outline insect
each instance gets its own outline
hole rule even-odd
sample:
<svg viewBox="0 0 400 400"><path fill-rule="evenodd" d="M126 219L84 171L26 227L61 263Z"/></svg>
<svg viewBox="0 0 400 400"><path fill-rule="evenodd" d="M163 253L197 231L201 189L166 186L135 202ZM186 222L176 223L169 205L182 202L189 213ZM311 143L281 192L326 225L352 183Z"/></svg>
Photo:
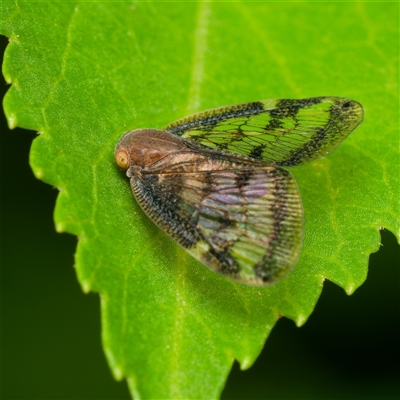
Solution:
<svg viewBox="0 0 400 400"><path fill-rule="evenodd" d="M173 122L161 130L141 129L130 131L121 137L115 149L115 160L118 167L126 171L134 196L146 214L163 230L195 258L213 270L242 283L258 286L272 285L289 272L296 263L300 253L303 231L303 212L300 194L293 176L284 167L297 166L326 155L349 135L363 120L363 108L358 102L341 97L316 97L301 100L279 99L259 101L211 109Z"/></svg>

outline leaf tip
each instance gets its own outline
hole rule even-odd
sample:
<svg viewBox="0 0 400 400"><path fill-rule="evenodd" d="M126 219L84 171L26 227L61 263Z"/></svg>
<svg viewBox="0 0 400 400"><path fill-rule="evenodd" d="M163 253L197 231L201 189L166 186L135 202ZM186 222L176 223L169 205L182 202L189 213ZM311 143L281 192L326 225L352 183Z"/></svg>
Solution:
<svg viewBox="0 0 400 400"><path fill-rule="evenodd" d="M254 361L254 360L248 357L246 357L241 361L240 366L241 370L245 370L251 367Z"/></svg>
<svg viewBox="0 0 400 400"><path fill-rule="evenodd" d="M124 375L122 369L118 367L114 367L113 370L113 374L115 378L117 381L121 381L123 379Z"/></svg>
<svg viewBox="0 0 400 400"><path fill-rule="evenodd" d="M345 290L347 295L352 295L354 292L356 288L354 284L350 284Z"/></svg>
<svg viewBox="0 0 400 400"><path fill-rule="evenodd" d="M297 327L301 327L306 322L307 318L308 317L302 314L299 314L297 317L295 322Z"/></svg>
<svg viewBox="0 0 400 400"><path fill-rule="evenodd" d="M112 352L109 348L105 348L104 350L105 352L114 377L117 381L121 381L123 379L124 375L123 370L120 366L116 365L114 356Z"/></svg>
<svg viewBox="0 0 400 400"><path fill-rule="evenodd" d="M81 282L81 286L84 293L87 294L90 292L91 288L89 281L86 280Z"/></svg>
<svg viewBox="0 0 400 400"><path fill-rule="evenodd" d="M34 172L35 177L40 180L42 180L44 175L43 170L39 169L35 169Z"/></svg>
<svg viewBox="0 0 400 400"><path fill-rule="evenodd" d="M65 231L65 227L64 224L60 223L57 223L56 226L56 231L59 233L63 233ZM38 177L37 174L36 176Z"/></svg>
<svg viewBox="0 0 400 400"><path fill-rule="evenodd" d="M3 74L6 84L12 84L12 79L10 75L5 73L4 72L4 76Z"/></svg>
<svg viewBox="0 0 400 400"><path fill-rule="evenodd" d="M7 122L8 122L9 129L14 129L17 125L18 122L16 116L14 114L10 114L7 118Z"/></svg>

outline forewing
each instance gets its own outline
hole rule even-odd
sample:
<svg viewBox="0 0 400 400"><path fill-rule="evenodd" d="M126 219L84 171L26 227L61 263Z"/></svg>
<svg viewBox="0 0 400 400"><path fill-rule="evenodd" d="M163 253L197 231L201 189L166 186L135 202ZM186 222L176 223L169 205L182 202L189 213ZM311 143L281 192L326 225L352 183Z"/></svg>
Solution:
<svg viewBox="0 0 400 400"><path fill-rule="evenodd" d="M235 280L252 285L268 285L276 282L292 268L298 259L302 238L302 206L296 183L289 172L280 168L264 167L253 170L247 165L236 164L235 169L183 174L157 174L131 178L131 186L138 201L149 217L182 246L194 257L212 269Z"/></svg>
<svg viewBox="0 0 400 400"><path fill-rule="evenodd" d="M317 97L297 100L285 99L266 100L213 109L184 118L169 124L164 129L198 146L204 146L270 163L274 165L287 166L299 165L324 156L344 140L361 122L363 118L363 108L358 102L344 98L334 97Z"/></svg>

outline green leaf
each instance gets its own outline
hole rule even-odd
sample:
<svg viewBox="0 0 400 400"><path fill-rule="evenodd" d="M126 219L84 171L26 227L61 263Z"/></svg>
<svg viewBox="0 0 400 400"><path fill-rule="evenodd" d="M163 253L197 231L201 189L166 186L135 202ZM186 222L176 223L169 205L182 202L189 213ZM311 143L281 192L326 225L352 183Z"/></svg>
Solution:
<svg viewBox="0 0 400 400"><path fill-rule="evenodd" d="M127 377L133 396L143 398L216 398L221 391L234 359L246 369L254 362L277 319L285 315L301 326L311 313L321 292L324 279L329 279L351 293L366 279L368 255L379 247L379 227L384 226L399 236L398 39L398 3L358 3L153 3L147 2L125 3L69 2L37 3L3 1L1 33L10 37L3 68L5 79L12 85L3 103L9 124L36 130L41 134L32 144L31 165L37 177L61 189L55 211L56 229L77 235L76 272L84 291L95 291L101 294L102 306L103 344L111 368L117 380ZM334 95L353 98L365 106L365 121L339 148L326 158L292 170L301 191L305 212L305 235L301 258L293 272L276 285L266 288L247 287L219 276L195 261L150 222L133 199L128 182L114 165L113 151L118 138L128 129L144 127L159 128L180 117L212 107L268 98L303 98L322 95Z"/></svg>

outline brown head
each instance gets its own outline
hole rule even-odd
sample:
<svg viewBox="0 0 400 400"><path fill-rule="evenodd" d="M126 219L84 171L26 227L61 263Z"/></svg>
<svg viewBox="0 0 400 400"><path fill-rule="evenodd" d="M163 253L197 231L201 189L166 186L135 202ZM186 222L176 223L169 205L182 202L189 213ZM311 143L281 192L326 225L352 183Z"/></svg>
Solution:
<svg viewBox="0 0 400 400"><path fill-rule="evenodd" d="M139 129L128 132L121 137L116 147L114 156L117 166L122 170L126 170L131 166L136 166L141 168L145 168L157 161L172 153L186 149L185 143L168 132L154 129Z"/></svg>

